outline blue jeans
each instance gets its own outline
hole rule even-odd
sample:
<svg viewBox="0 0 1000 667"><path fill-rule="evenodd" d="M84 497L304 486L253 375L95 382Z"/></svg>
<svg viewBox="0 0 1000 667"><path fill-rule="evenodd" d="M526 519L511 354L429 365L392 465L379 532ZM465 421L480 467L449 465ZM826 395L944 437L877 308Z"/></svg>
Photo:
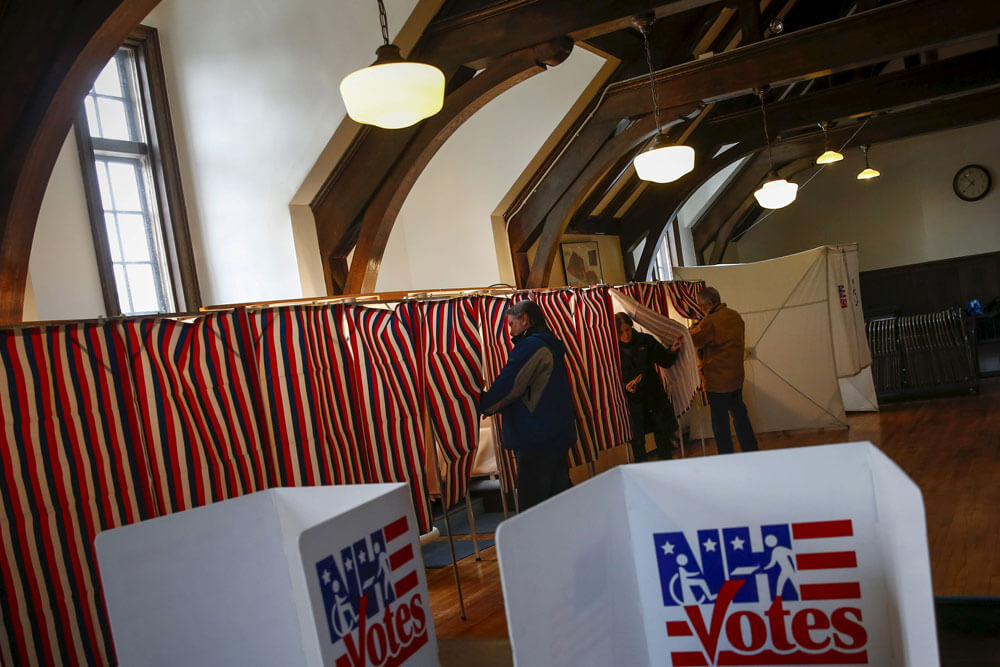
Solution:
<svg viewBox="0 0 1000 667"><path fill-rule="evenodd" d="M758 445L748 416L747 409L742 398L742 389L731 392L707 392L711 415L712 427L719 454L734 452L730 428L730 413L742 451L758 451Z"/></svg>

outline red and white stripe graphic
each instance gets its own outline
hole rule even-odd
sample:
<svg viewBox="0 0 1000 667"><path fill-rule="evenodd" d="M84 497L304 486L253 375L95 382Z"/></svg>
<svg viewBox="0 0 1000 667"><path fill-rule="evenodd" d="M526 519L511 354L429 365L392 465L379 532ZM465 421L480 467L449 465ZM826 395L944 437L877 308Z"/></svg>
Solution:
<svg viewBox="0 0 1000 667"><path fill-rule="evenodd" d="M852 520L836 520L834 521L810 522L792 524L792 535L796 557L796 567L800 572L815 571L829 571L829 576L836 581L817 583L800 583L800 593L802 601L831 600L852 600L861 598L860 584L857 580L856 570L858 566L856 552L852 550L844 550L808 552L803 553L799 549L808 548L814 544L813 540L825 540L821 544L828 545L828 539L853 537Z"/></svg>
<svg viewBox="0 0 1000 667"><path fill-rule="evenodd" d="M393 574L392 580L395 594L398 600L418 586L419 582L417 569L420 563L416 558L408 530L408 519L404 516L386 525L383 529L390 564Z"/></svg>

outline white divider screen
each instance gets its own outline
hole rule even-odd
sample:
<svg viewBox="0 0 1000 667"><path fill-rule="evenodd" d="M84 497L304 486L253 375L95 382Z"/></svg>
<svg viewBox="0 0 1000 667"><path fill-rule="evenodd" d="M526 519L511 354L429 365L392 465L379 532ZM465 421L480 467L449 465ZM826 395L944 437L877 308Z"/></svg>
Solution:
<svg viewBox="0 0 1000 667"><path fill-rule="evenodd" d="M851 443L622 466L559 495L500 525L498 546L509 629L517 665L579 666L634 665L831 665L862 664L892 667L938 664L926 528L919 489L871 443Z"/></svg>

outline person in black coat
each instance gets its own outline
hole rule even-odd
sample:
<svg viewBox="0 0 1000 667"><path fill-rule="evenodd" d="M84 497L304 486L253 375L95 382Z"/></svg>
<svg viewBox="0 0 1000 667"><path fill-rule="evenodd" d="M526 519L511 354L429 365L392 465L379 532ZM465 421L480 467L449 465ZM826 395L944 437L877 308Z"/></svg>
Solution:
<svg viewBox="0 0 1000 667"><path fill-rule="evenodd" d="M619 342L622 370L633 433L631 444L634 462L647 461L645 438L646 433L653 431L659 458L665 460L672 458L673 445L679 424L655 366L667 368L673 365L677 359L681 341L679 337L667 349L651 335L635 331L632 320L626 313L616 313L615 318Z"/></svg>
<svg viewBox="0 0 1000 667"><path fill-rule="evenodd" d="M515 452L518 469L518 509L522 511L570 487L567 452L577 442L576 417L565 361L565 346L549 330L540 307L534 301L525 300L509 306L506 315L508 327L514 345L506 364L489 389L479 395L479 411L487 415L500 414L502 418L501 445Z"/></svg>

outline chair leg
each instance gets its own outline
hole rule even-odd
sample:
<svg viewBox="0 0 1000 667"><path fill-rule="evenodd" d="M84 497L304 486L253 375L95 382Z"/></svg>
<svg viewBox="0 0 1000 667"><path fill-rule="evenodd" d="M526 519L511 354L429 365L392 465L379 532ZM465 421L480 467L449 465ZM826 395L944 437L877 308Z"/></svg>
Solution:
<svg viewBox="0 0 1000 667"><path fill-rule="evenodd" d="M481 557L478 543L478 539L470 494L467 489L465 496L465 502L467 514L476 560L481 561Z"/></svg>

